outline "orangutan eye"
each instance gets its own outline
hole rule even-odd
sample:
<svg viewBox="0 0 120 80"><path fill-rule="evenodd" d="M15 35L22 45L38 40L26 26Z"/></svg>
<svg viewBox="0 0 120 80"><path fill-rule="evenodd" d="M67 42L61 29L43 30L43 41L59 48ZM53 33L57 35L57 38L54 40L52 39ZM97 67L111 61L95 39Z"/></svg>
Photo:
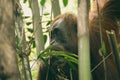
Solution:
<svg viewBox="0 0 120 80"><path fill-rule="evenodd" d="M55 28L55 30L54 28L52 32L51 30L51 38L55 38L56 36L60 36L60 30L57 28Z"/></svg>
<svg viewBox="0 0 120 80"><path fill-rule="evenodd" d="M51 30L51 39L55 39L56 40L60 43L65 43L66 42L65 38L63 34L65 33L58 28L55 28L55 30L54 28L52 32Z"/></svg>

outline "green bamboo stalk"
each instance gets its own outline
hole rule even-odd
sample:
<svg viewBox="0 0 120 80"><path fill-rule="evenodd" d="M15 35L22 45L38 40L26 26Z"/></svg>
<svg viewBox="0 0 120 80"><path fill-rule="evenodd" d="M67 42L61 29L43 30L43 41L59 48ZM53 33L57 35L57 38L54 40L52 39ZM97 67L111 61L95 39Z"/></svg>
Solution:
<svg viewBox="0 0 120 80"><path fill-rule="evenodd" d="M120 54L118 48L119 50L117 43L115 32L113 30L110 32L107 31L107 33L110 44L114 57L114 58L118 71L120 77Z"/></svg>
<svg viewBox="0 0 120 80"><path fill-rule="evenodd" d="M89 26L88 17L89 9L89 5L90 1L88 0L78 0L79 4L78 11L78 49L79 63L79 80L91 80L90 65L90 50L89 43L90 45L89 40L89 29L88 31Z"/></svg>

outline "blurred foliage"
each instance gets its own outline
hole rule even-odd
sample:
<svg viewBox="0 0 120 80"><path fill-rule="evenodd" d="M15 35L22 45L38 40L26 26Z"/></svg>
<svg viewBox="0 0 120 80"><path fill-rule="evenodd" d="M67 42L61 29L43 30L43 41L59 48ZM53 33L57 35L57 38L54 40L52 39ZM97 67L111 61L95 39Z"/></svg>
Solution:
<svg viewBox="0 0 120 80"><path fill-rule="evenodd" d="M43 7L44 5L46 1L47 0L41 0L40 3Z"/></svg>
<svg viewBox="0 0 120 80"><path fill-rule="evenodd" d="M68 5L68 0L63 0L63 3L65 7Z"/></svg>
<svg viewBox="0 0 120 80"><path fill-rule="evenodd" d="M26 1L28 0L23 0L24 3L28 2Z"/></svg>

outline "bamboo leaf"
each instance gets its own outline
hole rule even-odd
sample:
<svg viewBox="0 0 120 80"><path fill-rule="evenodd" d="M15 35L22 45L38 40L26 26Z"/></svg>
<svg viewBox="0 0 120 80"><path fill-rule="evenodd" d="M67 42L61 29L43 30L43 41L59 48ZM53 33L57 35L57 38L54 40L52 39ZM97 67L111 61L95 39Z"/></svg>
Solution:
<svg viewBox="0 0 120 80"><path fill-rule="evenodd" d="M47 0L41 0L40 3L43 7L44 5L46 1Z"/></svg>
<svg viewBox="0 0 120 80"><path fill-rule="evenodd" d="M44 43L48 42L47 41L47 35L44 35Z"/></svg>
<svg viewBox="0 0 120 80"><path fill-rule="evenodd" d="M46 25L47 26L51 24L51 21L48 21Z"/></svg>
<svg viewBox="0 0 120 80"><path fill-rule="evenodd" d="M35 42L34 40L32 44L34 45L31 47L35 48L36 46Z"/></svg>
<svg viewBox="0 0 120 80"><path fill-rule="evenodd" d="M106 42L102 41L102 54L105 55L106 53L106 48L105 43Z"/></svg>
<svg viewBox="0 0 120 80"><path fill-rule="evenodd" d="M76 64L78 64L78 62L77 55L76 55L72 53L65 52L61 51L52 51L50 52L46 52L40 53L40 56L45 57L43 58L50 56L61 56L68 60L68 61L72 62Z"/></svg>
<svg viewBox="0 0 120 80"><path fill-rule="evenodd" d="M50 15L50 13L45 13L42 15L46 15L44 16Z"/></svg>
<svg viewBox="0 0 120 80"><path fill-rule="evenodd" d="M68 4L68 0L63 0L63 5L66 7Z"/></svg>
<svg viewBox="0 0 120 80"><path fill-rule="evenodd" d="M23 3L26 3L27 1L28 0L24 0Z"/></svg>
<svg viewBox="0 0 120 80"><path fill-rule="evenodd" d="M29 28L26 29L31 33L33 33L33 29Z"/></svg>
<svg viewBox="0 0 120 80"><path fill-rule="evenodd" d="M22 18L26 19L31 17L30 16L25 16Z"/></svg>
<svg viewBox="0 0 120 80"><path fill-rule="evenodd" d="M32 22L27 22L26 25L30 26L28 25L32 24Z"/></svg>

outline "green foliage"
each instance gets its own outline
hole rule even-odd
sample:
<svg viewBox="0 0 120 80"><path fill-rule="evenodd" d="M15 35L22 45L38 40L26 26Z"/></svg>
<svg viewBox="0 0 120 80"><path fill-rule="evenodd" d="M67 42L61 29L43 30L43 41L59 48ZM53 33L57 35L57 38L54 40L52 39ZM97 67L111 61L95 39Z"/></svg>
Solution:
<svg viewBox="0 0 120 80"><path fill-rule="evenodd" d="M32 70L32 79L35 80L36 80L36 76L37 78L36 74L38 73L38 69L34 70Z"/></svg>
<svg viewBox="0 0 120 80"><path fill-rule="evenodd" d="M33 29L31 28L27 28L27 30L31 33L33 33ZM27 24L27 23L26 22L26 24ZM29 23L28 24L29 26Z"/></svg>
<svg viewBox="0 0 120 80"><path fill-rule="evenodd" d="M50 15L50 13L45 13L42 15L46 15L44 16Z"/></svg>
<svg viewBox="0 0 120 80"><path fill-rule="evenodd" d="M63 67L68 66L70 66L68 67L72 70L75 70L76 72L77 68L76 67L78 63L78 56L75 54L67 52L61 51L52 51L50 50L54 47L53 46L49 46L49 47L44 50L44 51L39 54L38 59L42 60L46 65L48 68L49 66L49 70L51 73L52 74L57 77L57 76L61 76L62 77L66 76L66 71L67 70L63 69ZM54 69L56 67L54 66L53 65L57 65L58 63L58 66L56 66L57 68L58 69ZM49 60L53 61L51 62L53 63L49 63Z"/></svg>
<svg viewBox="0 0 120 80"><path fill-rule="evenodd" d="M44 35L44 43L48 42L47 41L47 35Z"/></svg>
<svg viewBox="0 0 120 80"><path fill-rule="evenodd" d="M71 65L71 61L72 62L76 64L78 64L78 58L77 60L78 57L79 56L73 53L62 51L52 51L50 50L54 47L50 46L47 48L42 52L41 51L40 55L37 57L41 59L44 61L46 61L44 59L48 57L49 56L55 56L60 57L58 56L62 57L59 59L62 59L68 62L70 62Z"/></svg>
<svg viewBox="0 0 120 80"><path fill-rule="evenodd" d="M34 37L30 36L28 36L29 41L32 41L32 48L35 48L36 46ZM46 43L48 38L48 36L46 35L44 35L44 43ZM31 31L33 30L29 29L30 32L33 32Z"/></svg>
<svg viewBox="0 0 120 80"><path fill-rule="evenodd" d="M51 21L48 21L46 25L47 26L51 24Z"/></svg>
<svg viewBox="0 0 120 80"><path fill-rule="evenodd" d="M22 1L25 3L28 1L26 0Z"/></svg>
<svg viewBox="0 0 120 80"><path fill-rule="evenodd" d="M106 55L106 48L105 43L106 42L102 41L102 55Z"/></svg>
<svg viewBox="0 0 120 80"><path fill-rule="evenodd" d="M31 47L35 48L36 46L35 42L34 40L32 44L33 46Z"/></svg>
<svg viewBox="0 0 120 80"><path fill-rule="evenodd" d="M28 26L33 23L31 22L26 22L26 25Z"/></svg>
<svg viewBox="0 0 120 80"><path fill-rule="evenodd" d="M28 41L29 45L31 43L32 44L32 48L35 48L36 46L34 37L30 36L28 36L29 42Z"/></svg>
<svg viewBox="0 0 120 80"><path fill-rule="evenodd" d="M44 58L50 56L62 56L64 60L65 60L76 63L77 65L78 61L75 57L77 57L77 55L67 52L59 51L50 51L52 52L47 52L40 55L40 56Z"/></svg>
<svg viewBox="0 0 120 80"><path fill-rule="evenodd" d="M66 7L68 4L68 0L63 0L63 5Z"/></svg>
<svg viewBox="0 0 120 80"><path fill-rule="evenodd" d="M46 1L47 0L41 0L40 3L43 7L44 5Z"/></svg>
<svg viewBox="0 0 120 80"><path fill-rule="evenodd" d="M23 16L23 20L24 19L30 18L30 16Z"/></svg>

